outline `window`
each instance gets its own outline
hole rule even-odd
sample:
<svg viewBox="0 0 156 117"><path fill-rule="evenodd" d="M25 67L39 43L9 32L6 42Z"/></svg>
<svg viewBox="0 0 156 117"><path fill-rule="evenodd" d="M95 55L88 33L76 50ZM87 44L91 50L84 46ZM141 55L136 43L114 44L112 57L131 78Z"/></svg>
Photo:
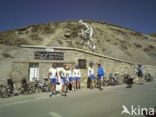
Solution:
<svg viewBox="0 0 156 117"><path fill-rule="evenodd" d="M35 77L36 78L39 79L39 64L37 63L30 63L29 66L29 81L33 81Z"/></svg>

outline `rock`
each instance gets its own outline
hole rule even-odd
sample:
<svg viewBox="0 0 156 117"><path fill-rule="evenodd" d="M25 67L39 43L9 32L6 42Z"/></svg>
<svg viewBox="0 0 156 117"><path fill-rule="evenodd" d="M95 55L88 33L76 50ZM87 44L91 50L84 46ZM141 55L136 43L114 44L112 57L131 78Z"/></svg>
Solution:
<svg viewBox="0 0 156 117"><path fill-rule="evenodd" d="M70 33L66 33L65 32L64 37L69 38L70 38Z"/></svg>

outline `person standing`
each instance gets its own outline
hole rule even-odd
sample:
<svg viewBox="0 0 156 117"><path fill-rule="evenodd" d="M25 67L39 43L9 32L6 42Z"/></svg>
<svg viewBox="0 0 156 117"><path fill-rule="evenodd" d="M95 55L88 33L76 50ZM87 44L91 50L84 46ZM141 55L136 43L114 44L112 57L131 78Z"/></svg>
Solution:
<svg viewBox="0 0 156 117"><path fill-rule="evenodd" d="M62 84L61 94L62 96L66 96L65 87L66 89L66 70L63 68L59 73L61 78Z"/></svg>
<svg viewBox="0 0 156 117"><path fill-rule="evenodd" d="M79 80L81 76L81 71L80 73L79 67L80 66L76 65L74 70L73 71L73 76L74 80L73 85L74 90L77 90L75 89L80 90L80 81ZM76 88L76 86L77 86L77 87Z"/></svg>
<svg viewBox="0 0 156 117"><path fill-rule="evenodd" d="M137 71L138 69L138 78L139 84L143 84L142 81L143 73L143 69L141 64L139 64L138 67Z"/></svg>
<svg viewBox="0 0 156 117"><path fill-rule="evenodd" d="M90 67L88 69L88 77L90 78L90 82L89 85L90 83L90 88L93 89L93 80L94 82L94 87L96 87L96 82L94 72L93 63L90 63Z"/></svg>
<svg viewBox="0 0 156 117"><path fill-rule="evenodd" d="M51 97L53 94L56 95L56 83L58 80L57 72L56 68L56 64L53 64L51 68L49 70L48 74L48 78L50 82L50 90L51 92L49 96ZM54 89L53 90L53 88L54 88Z"/></svg>
<svg viewBox="0 0 156 117"><path fill-rule="evenodd" d="M100 82L100 88L98 89L102 90L103 88L103 83L104 71L103 66L102 68L101 64L97 64L98 70L98 75L97 73L98 79Z"/></svg>
<svg viewBox="0 0 156 117"><path fill-rule="evenodd" d="M72 90L73 82L72 72L68 66L66 66L66 74L68 82L67 88L68 86L68 91L71 91Z"/></svg>

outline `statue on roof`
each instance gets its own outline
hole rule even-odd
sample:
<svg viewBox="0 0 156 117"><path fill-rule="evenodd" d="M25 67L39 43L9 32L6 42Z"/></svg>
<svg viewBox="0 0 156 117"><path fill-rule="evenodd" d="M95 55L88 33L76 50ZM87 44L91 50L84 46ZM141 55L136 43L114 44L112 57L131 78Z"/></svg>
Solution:
<svg viewBox="0 0 156 117"><path fill-rule="evenodd" d="M92 49L95 50L96 47L94 42L93 35L93 29L90 25L86 23L82 20L79 20L79 24L82 25L81 32L77 34L83 38L83 40L79 43L84 43L82 42L86 43L84 45L84 49L86 45L87 46Z"/></svg>

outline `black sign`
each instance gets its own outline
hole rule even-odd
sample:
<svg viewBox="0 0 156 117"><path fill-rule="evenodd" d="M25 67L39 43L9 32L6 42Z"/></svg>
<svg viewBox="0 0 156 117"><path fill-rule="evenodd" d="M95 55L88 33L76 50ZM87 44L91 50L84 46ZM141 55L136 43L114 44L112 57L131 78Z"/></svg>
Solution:
<svg viewBox="0 0 156 117"><path fill-rule="evenodd" d="M34 54L35 59L42 60L64 60L64 53L62 52L49 52L39 51L35 51Z"/></svg>
<svg viewBox="0 0 156 117"><path fill-rule="evenodd" d="M80 59L78 60L79 68L80 69L86 69L86 59Z"/></svg>

